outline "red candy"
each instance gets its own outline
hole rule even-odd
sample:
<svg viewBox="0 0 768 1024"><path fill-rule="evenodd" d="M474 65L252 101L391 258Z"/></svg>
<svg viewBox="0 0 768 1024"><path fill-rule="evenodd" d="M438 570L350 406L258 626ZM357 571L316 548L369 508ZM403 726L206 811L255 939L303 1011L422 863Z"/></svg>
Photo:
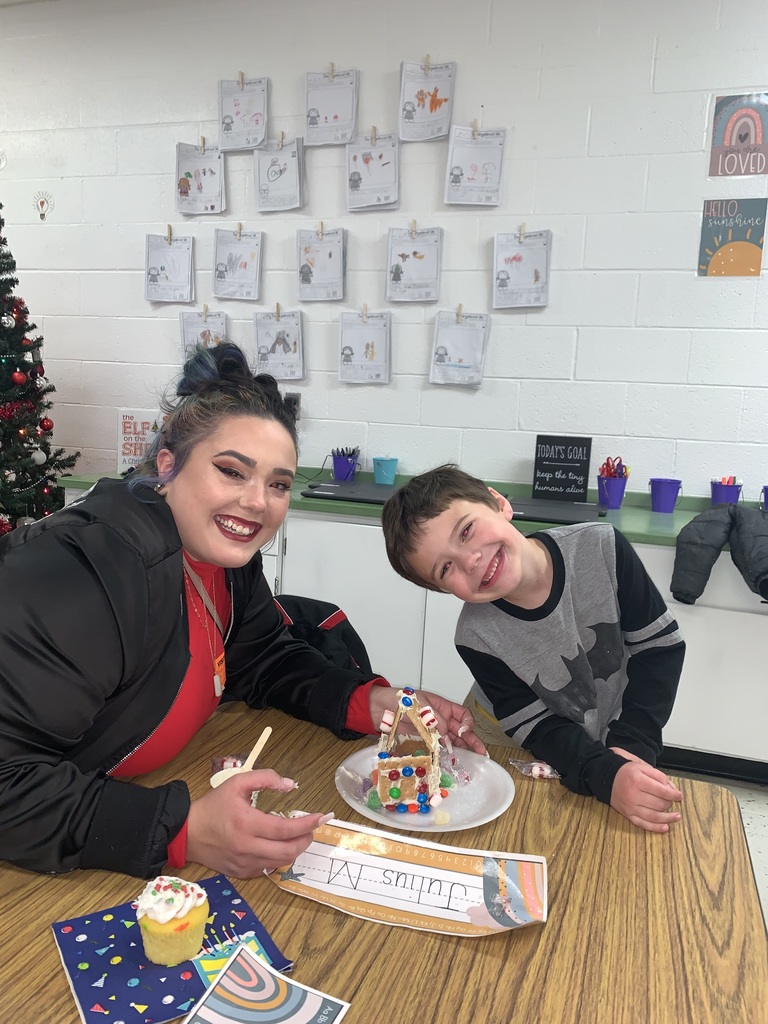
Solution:
<svg viewBox="0 0 768 1024"><path fill-rule="evenodd" d="M391 770L388 774L388 778L392 781L396 781L400 776L400 772L397 770Z"/></svg>

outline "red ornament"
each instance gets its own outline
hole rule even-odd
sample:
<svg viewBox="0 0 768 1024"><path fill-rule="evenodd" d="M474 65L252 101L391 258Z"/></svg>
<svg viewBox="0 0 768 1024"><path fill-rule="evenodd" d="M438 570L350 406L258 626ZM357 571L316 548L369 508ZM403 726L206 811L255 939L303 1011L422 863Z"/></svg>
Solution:
<svg viewBox="0 0 768 1024"><path fill-rule="evenodd" d="M40 422L40 426L42 430L48 432L52 431L54 426L54 422L48 417L44 417Z"/></svg>
<svg viewBox="0 0 768 1024"><path fill-rule="evenodd" d="M27 337L23 337L20 344L24 347L32 347L33 343L32 339Z"/></svg>
<svg viewBox="0 0 768 1024"><path fill-rule="evenodd" d="M14 385L20 386L27 382L27 375L23 372L19 370L15 370L11 375L11 380Z"/></svg>

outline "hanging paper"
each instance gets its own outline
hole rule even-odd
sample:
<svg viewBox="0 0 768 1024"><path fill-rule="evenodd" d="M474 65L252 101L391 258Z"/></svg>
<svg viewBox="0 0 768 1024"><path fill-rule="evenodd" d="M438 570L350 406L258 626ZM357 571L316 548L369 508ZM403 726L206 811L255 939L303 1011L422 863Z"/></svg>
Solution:
<svg viewBox="0 0 768 1024"><path fill-rule="evenodd" d="M391 315L388 311L371 313L343 312L340 318L339 347L339 379L341 383L356 384L361 383L388 384L391 378Z"/></svg>
<svg viewBox="0 0 768 1024"><path fill-rule="evenodd" d="M226 210L226 199L223 155L217 146L204 145L199 146L177 143L176 148L176 210L184 214L215 214Z"/></svg>
<svg viewBox="0 0 768 1024"><path fill-rule="evenodd" d="M423 63L403 62L401 66L399 136L401 141L427 141L447 136L450 127L456 70L456 62L451 62L434 65Z"/></svg>
<svg viewBox="0 0 768 1024"><path fill-rule="evenodd" d="M216 229L214 235L213 293L215 297L259 301L261 293L261 277L263 232L236 232L223 229Z"/></svg>
<svg viewBox="0 0 768 1024"><path fill-rule="evenodd" d="M485 358L491 323L489 314L459 314L449 311L440 311L436 318L429 377L429 382L435 384L452 385L479 388L482 383Z"/></svg>
<svg viewBox="0 0 768 1024"><path fill-rule="evenodd" d="M715 101L709 171L710 176L752 176L768 174L768 92L734 96L718 96Z"/></svg>
<svg viewBox="0 0 768 1024"><path fill-rule="evenodd" d="M705 201L703 209L698 270L698 276L760 276L766 219L767 198L750 198L746 199L721 199Z"/></svg>
<svg viewBox="0 0 768 1024"><path fill-rule="evenodd" d="M305 77L305 95L306 127L305 142L307 146L346 144L354 136L357 112L359 72L355 70L319 73L308 72Z"/></svg>
<svg viewBox="0 0 768 1024"><path fill-rule="evenodd" d="M371 207L388 208L398 207L399 202L399 142L395 134L357 136L347 147L347 210L352 211Z"/></svg>
<svg viewBox="0 0 768 1024"><path fill-rule="evenodd" d="M299 300L304 301L331 301L343 299L345 288L346 254L346 235L343 228L321 231L299 230L297 234L297 260L299 284Z"/></svg>
<svg viewBox="0 0 768 1024"><path fill-rule="evenodd" d="M452 129L446 171L444 200L446 204L485 205L499 205L501 201L501 179L506 129L478 129L457 126Z"/></svg>
<svg viewBox="0 0 768 1024"><path fill-rule="evenodd" d="M493 308L541 307L548 303L548 290L550 271L552 232L548 230L526 233L500 233L495 236L494 255Z"/></svg>
<svg viewBox="0 0 768 1024"><path fill-rule="evenodd" d="M251 150L261 145L267 137L267 104L269 81L267 77L240 81L220 80L218 84L220 139L219 145L222 152L238 150Z"/></svg>
<svg viewBox="0 0 768 1024"><path fill-rule="evenodd" d="M431 228L412 231L407 229L390 228L388 236L388 271L385 298L389 301L409 302L414 301L437 301L439 293L443 228Z"/></svg>
<svg viewBox="0 0 768 1024"><path fill-rule="evenodd" d="M145 300L159 302L189 302L193 300L193 240L191 236L170 236L147 234L145 242Z"/></svg>
<svg viewBox="0 0 768 1024"><path fill-rule="evenodd" d="M218 346L226 337L226 314L218 311L207 311L203 312L181 312L180 317L182 365L197 346L212 348Z"/></svg>
<svg viewBox="0 0 768 1024"><path fill-rule="evenodd" d="M279 314L273 312L255 313L253 317L257 357L257 373L268 373L278 380L299 380L305 377L304 353L302 335L302 316L300 311L287 311L281 310Z"/></svg>
<svg viewBox="0 0 768 1024"><path fill-rule="evenodd" d="M254 152L254 175L258 209L262 212L300 208L302 204L302 188L304 173L304 159L303 140L299 138L283 143L270 141Z"/></svg>

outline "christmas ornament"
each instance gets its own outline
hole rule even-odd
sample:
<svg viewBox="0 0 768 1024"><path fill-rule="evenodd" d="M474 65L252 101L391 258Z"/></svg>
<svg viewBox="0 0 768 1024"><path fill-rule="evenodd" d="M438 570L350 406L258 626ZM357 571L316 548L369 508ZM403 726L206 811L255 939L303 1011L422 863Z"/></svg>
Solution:
<svg viewBox="0 0 768 1024"><path fill-rule="evenodd" d="M12 531L12 525L10 519L7 515L0 513L0 536Z"/></svg>
<svg viewBox="0 0 768 1024"><path fill-rule="evenodd" d="M36 449L29 455L33 463L38 466L42 466L47 460L47 456L45 452L41 449Z"/></svg>
<svg viewBox="0 0 768 1024"><path fill-rule="evenodd" d="M33 517L27 516L22 516L17 519L16 524L16 528L20 528L24 526L32 524L37 521Z"/></svg>
<svg viewBox="0 0 768 1024"><path fill-rule="evenodd" d="M10 329L15 326L15 322L14 317L8 314L4 314L0 319L0 325L6 329Z"/></svg>
<svg viewBox="0 0 768 1024"><path fill-rule="evenodd" d="M48 417L44 417L40 422L40 426L42 430L48 432L52 431L54 426L54 422Z"/></svg>
<svg viewBox="0 0 768 1024"><path fill-rule="evenodd" d="M10 376L11 382L16 385L19 386L23 385L27 380L27 375L19 370L15 370Z"/></svg>
<svg viewBox="0 0 768 1024"><path fill-rule="evenodd" d="M16 479L16 475L15 472L9 470L4 472L5 478L8 483L14 483Z"/></svg>
<svg viewBox="0 0 768 1024"><path fill-rule="evenodd" d="M21 341L22 347L28 348L33 345L33 340L27 337L23 337Z"/></svg>

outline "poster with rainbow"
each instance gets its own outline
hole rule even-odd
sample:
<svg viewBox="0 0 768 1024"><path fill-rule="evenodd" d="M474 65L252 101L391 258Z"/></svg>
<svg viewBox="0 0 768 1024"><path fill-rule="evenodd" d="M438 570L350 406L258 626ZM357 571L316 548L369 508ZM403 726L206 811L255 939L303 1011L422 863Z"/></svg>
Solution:
<svg viewBox="0 0 768 1024"><path fill-rule="evenodd" d="M481 937L547 921L547 865L544 857L460 848L427 842L334 819L315 830L313 842L293 863L269 875L273 883L290 892L324 903L351 915L381 923L458 936Z"/></svg>

